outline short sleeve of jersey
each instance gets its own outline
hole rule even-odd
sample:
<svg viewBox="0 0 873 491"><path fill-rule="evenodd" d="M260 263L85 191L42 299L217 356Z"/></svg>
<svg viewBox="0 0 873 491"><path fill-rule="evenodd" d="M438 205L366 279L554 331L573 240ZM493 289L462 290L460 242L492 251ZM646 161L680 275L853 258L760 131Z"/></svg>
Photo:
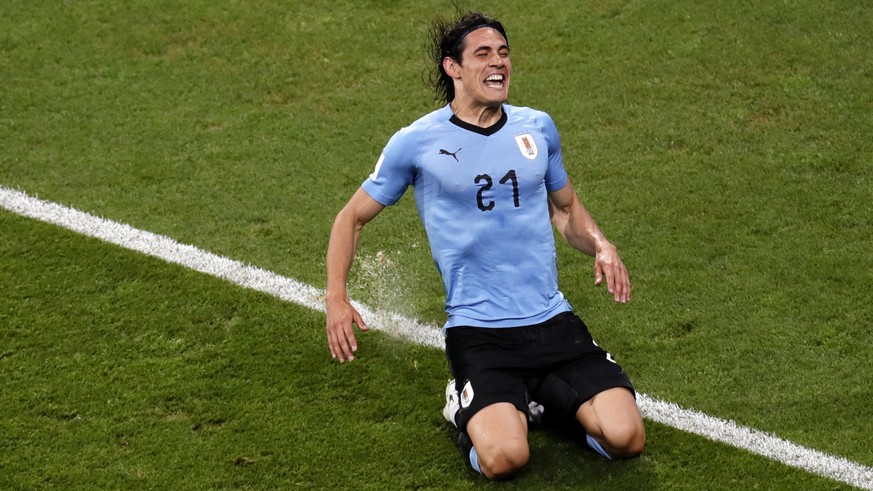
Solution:
<svg viewBox="0 0 873 491"><path fill-rule="evenodd" d="M563 164L560 137L555 124L551 117L544 113L542 127L543 134L547 141L548 151L548 165L545 177L545 183L546 189L550 192L559 190L567 184L568 178L566 171Z"/></svg>
<svg viewBox="0 0 873 491"><path fill-rule="evenodd" d="M419 153L416 149L417 136L407 127L395 133L386 145L377 163L374 172L363 182L362 187L367 194L382 205L389 206L395 204L402 196L415 179L415 170Z"/></svg>

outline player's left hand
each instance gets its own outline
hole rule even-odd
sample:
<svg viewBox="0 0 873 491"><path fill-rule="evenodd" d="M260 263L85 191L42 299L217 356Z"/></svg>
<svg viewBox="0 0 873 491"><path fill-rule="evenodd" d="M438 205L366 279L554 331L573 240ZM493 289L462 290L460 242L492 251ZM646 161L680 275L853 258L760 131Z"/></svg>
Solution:
<svg viewBox="0 0 873 491"><path fill-rule="evenodd" d="M619 303L629 303L631 295L631 286L628 272L619 255L616 248L611 243L596 251L594 264L595 274L595 285L600 285L606 279L607 291L614 296L615 301Z"/></svg>

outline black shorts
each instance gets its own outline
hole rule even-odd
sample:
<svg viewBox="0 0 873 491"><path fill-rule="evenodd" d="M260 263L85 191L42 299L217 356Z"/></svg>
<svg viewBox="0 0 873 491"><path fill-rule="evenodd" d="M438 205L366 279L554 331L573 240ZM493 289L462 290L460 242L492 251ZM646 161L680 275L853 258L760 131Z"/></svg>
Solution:
<svg viewBox="0 0 873 491"><path fill-rule="evenodd" d="M460 326L446 329L446 355L460 395L461 409L455 421L463 432L470 418L485 406L500 402L509 402L524 413L528 413L528 403L532 400L542 404L546 414L562 417L574 417L581 404L602 391L617 387L624 387L634 393L631 381L611 355L596 345L583 321L572 312L564 312L540 324L514 328L485 328Z"/></svg>

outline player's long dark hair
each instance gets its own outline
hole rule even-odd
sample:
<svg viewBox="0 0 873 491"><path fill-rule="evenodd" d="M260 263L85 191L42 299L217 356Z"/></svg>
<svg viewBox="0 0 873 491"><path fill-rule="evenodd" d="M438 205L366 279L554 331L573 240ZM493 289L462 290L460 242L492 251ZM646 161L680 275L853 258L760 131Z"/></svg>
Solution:
<svg viewBox="0 0 873 491"><path fill-rule="evenodd" d="M463 13L459 12L458 17L454 19L437 18L431 23L429 31L431 37L429 82L435 93L435 99L444 103L451 103L455 97L455 92L452 78L446 73L443 67L443 60L447 57L453 58L460 64L466 36L474 30L484 27L489 27L498 31L508 42L508 38L501 22L479 12L471 12Z"/></svg>

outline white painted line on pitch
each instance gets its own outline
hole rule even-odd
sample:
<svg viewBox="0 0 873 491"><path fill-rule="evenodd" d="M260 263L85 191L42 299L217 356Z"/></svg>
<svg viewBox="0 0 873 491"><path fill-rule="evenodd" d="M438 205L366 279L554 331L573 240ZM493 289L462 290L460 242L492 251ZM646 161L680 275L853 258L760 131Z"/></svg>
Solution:
<svg viewBox="0 0 873 491"><path fill-rule="evenodd" d="M71 208L29 196L25 193L0 186L0 206L20 215L46 222L138 252L184 266L281 299L324 312L323 291L308 285L272 272L207 252L190 245L181 244L170 238L97 217ZM716 441L728 444L814 474L873 491L873 468L792 443L761 431L740 426L732 421L719 419L638 393L638 402L644 418ZM354 301L355 306L371 327L420 344L445 349L440 327L433 325L426 325L394 313L374 310Z"/></svg>
<svg viewBox="0 0 873 491"><path fill-rule="evenodd" d="M661 401L643 394L638 394L638 401L642 414L648 419L719 442L727 444L815 474L839 481L864 489L873 490L873 468L864 466L845 459L801 446L761 431L741 426L732 421L717 418L698 412L686 409L672 403Z"/></svg>
<svg viewBox="0 0 873 491"><path fill-rule="evenodd" d="M193 246L179 243L168 237L137 229L127 225L100 218L65 206L31 197L22 192L0 186L0 206L21 215L57 225L70 230L226 280L241 286L269 294L286 301L324 312L324 292L311 286L275 273L205 251ZM373 309L354 301L355 307L374 329L386 331L396 336L409 339L420 344L445 349L441 329L435 326L428 326L393 313Z"/></svg>

